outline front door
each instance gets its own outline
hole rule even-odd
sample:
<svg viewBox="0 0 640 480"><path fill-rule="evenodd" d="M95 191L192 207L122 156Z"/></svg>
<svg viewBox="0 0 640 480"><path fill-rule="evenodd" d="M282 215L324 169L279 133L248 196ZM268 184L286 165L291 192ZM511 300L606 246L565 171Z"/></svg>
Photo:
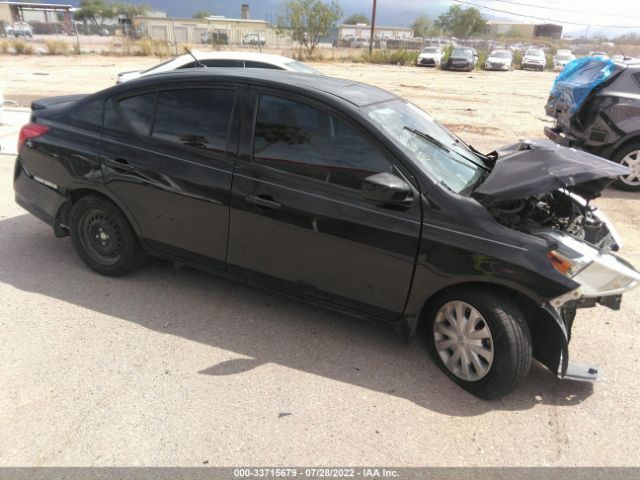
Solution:
<svg viewBox="0 0 640 480"><path fill-rule="evenodd" d="M128 208L148 245L159 251L223 268L226 254L231 180L237 145L237 135L233 134L234 111L238 96L237 89L232 86L200 84L186 88L157 88L137 92L124 98L112 98L106 102L101 157L106 185Z"/></svg>
<svg viewBox="0 0 640 480"><path fill-rule="evenodd" d="M237 162L233 181L228 255L227 259L229 271L254 276L281 289L294 289L300 293L390 320L396 319L403 310L410 286L419 239L421 220L420 201L404 209L376 205L361 196L361 187L364 177L383 172L400 174L390 154L374 139L339 113L309 99L252 89L251 102L257 111L251 128L243 129L248 136L241 141L241 148L249 144Z"/></svg>

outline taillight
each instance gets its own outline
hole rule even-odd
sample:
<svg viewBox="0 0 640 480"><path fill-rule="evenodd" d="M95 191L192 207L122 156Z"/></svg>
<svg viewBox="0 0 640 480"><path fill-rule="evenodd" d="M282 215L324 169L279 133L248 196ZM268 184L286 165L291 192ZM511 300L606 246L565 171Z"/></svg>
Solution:
<svg viewBox="0 0 640 480"><path fill-rule="evenodd" d="M35 123L30 123L25 125L24 125L20 131L18 141L18 152L27 140L33 139L43 135L48 132L50 128L44 125L39 124Z"/></svg>

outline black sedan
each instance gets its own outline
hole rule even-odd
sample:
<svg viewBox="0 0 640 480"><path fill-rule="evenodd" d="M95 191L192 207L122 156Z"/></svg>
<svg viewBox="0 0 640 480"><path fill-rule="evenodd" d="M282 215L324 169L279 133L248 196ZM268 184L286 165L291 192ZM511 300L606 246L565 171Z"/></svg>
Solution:
<svg viewBox="0 0 640 480"><path fill-rule="evenodd" d="M142 266L146 255L161 257L290 294L348 313L394 326L409 340L420 327L435 361L450 378L480 398L495 398L509 393L526 374L534 357L557 375L587 379L596 376L593 368L579 369L569 364L568 343L576 309L600 303L617 310L623 292L639 284L640 273L613 253L621 244L605 216L586 203L626 168L588 154L546 142L520 142L484 155L464 143L424 111L386 91L351 81L277 71L192 69L139 79L90 95L51 98L33 102L31 122L21 130L14 182L17 203L53 227L56 236L69 235L80 258L99 274L118 276Z"/></svg>

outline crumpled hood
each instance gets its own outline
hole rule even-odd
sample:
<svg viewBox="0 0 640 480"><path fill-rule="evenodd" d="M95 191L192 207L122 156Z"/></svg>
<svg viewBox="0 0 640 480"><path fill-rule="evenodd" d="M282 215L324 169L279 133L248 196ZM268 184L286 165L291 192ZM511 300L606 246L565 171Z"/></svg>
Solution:
<svg viewBox="0 0 640 480"><path fill-rule="evenodd" d="M597 197L600 193L616 176L629 174L628 168L594 155L572 148L564 147L547 140L525 140L500 148L494 153L497 157L494 167L485 181L472 193L472 197L485 206L504 201L515 200L548 193L561 188L565 188L589 200Z"/></svg>

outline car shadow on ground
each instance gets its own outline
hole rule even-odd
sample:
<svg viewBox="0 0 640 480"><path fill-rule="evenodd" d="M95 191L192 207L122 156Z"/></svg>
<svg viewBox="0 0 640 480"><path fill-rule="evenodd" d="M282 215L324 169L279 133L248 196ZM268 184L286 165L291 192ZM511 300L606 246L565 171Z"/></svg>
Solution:
<svg viewBox="0 0 640 480"><path fill-rule="evenodd" d="M407 346L396 332L275 294L188 268L177 269L171 264L153 261L134 274L118 279L99 276L84 266L76 255L68 238L56 240L50 228L27 214L0 220L0 243L2 247L0 281L21 290L43 295L124 320L163 334L170 334L232 352L247 357L213 364L197 373L204 375L237 375L267 363L273 363L330 379L406 399L422 407L450 416L472 416L495 410L526 410L538 405L571 406L581 403L593 393L592 384L558 380L535 361L530 374L515 392L500 401L482 401L463 391L441 373L431 360L419 338Z"/></svg>

